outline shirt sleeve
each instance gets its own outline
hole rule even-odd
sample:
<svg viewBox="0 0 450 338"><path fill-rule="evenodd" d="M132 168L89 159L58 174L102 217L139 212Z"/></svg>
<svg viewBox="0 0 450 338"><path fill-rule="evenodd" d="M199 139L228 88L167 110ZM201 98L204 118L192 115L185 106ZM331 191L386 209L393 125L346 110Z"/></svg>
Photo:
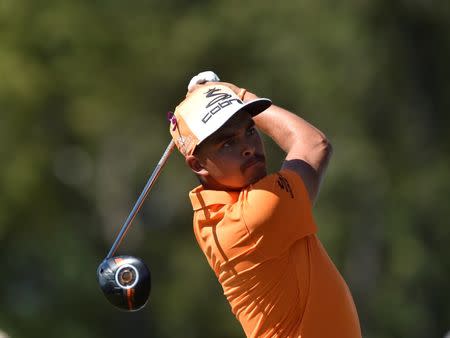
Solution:
<svg viewBox="0 0 450 338"><path fill-rule="evenodd" d="M317 228L312 215L312 208L307 191L299 175L292 171L286 169L271 175L269 175L248 188L242 204L242 217L248 231L254 242L262 253L267 257L277 256L287 250L296 241L304 237L317 232Z"/></svg>

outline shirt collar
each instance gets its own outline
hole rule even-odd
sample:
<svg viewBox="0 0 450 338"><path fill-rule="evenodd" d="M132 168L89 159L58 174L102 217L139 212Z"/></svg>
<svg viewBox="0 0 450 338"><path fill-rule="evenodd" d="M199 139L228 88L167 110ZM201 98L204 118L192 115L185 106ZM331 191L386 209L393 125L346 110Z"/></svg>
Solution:
<svg viewBox="0 0 450 338"><path fill-rule="evenodd" d="M228 204L233 204L238 200L240 192L236 191L229 191L209 190L205 190L201 184L188 193L192 204L193 210L199 210L215 204L219 204L223 205Z"/></svg>

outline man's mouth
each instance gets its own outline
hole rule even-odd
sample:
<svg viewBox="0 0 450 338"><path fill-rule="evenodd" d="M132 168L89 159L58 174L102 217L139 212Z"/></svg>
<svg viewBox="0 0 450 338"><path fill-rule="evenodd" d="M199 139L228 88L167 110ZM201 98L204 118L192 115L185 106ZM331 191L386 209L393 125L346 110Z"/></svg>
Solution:
<svg viewBox="0 0 450 338"><path fill-rule="evenodd" d="M245 170L255 165L260 164L265 164L265 156L263 155L258 155L260 154L256 155L255 156L248 160L241 166L242 170Z"/></svg>

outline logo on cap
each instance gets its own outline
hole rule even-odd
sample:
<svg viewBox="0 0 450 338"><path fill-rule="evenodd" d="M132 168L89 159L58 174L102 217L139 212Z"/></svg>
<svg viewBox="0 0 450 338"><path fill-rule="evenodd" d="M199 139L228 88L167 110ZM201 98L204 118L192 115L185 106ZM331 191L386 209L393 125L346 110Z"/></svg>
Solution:
<svg viewBox="0 0 450 338"><path fill-rule="evenodd" d="M182 154L186 156L188 154L189 150L192 146L193 140L191 136L183 136L181 135L175 139L175 142L182 153Z"/></svg>
<svg viewBox="0 0 450 338"><path fill-rule="evenodd" d="M213 98L206 104L205 109L207 110L206 114L202 117L202 121L205 125L211 118L211 117L220 111L224 108L234 103L235 102L242 105L244 103L240 99L236 98L229 94L225 92L220 92L220 89L216 88L210 88L205 94L206 98Z"/></svg>

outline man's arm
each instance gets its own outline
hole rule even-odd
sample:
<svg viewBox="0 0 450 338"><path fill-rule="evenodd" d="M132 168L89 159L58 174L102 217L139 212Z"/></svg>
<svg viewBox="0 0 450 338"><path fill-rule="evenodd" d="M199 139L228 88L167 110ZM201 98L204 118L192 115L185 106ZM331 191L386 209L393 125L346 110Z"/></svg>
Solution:
<svg viewBox="0 0 450 338"><path fill-rule="evenodd" d="M300 117L276 105L273 105L266 110L253 118L257 127L274 140L287 155L281 169L289 169L297 173L301 178L307 190L312 204L314 204L319 191L320 184L324 176L325 170L332 153L332 147L326 137L322 132ZM231 89L245 102L258 98L256 95L238 87L233 84L224 82L217 82L223 85L227 85ZM189 89L187 95L196 88L203 84L193 84Z"/></svg>
<svg viewBox="0 0 450 338"><path fill-rule="evenodd" d="M332 148L330 143L322 132L300 117L276 105L272 105L271 107L254 117L255 124L259 129L273 139L287 155L282 166L283 169L289 169L297 173L302 179L308 191L311 202L313 205L319 192L320 184L324 176L325 170L332 153ZM257 98L257 96L247 91L242 100L249 101Z"/></svg>

